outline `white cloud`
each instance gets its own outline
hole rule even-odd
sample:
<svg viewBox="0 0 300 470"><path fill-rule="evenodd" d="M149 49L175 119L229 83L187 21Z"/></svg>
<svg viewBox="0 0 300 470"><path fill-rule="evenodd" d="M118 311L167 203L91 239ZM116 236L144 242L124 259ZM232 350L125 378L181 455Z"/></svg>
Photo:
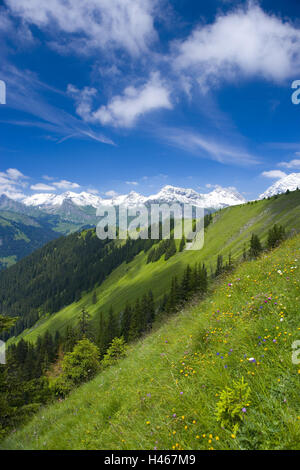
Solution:
<svg viewBox="0 0 300 470"><path fill-rule="evenodd" d="M268 178L276 179L280 179L288 175L282 171L278 170L271 170L269 171L264 171L261 175Z"/></svg>
<svg viewBox="0 0 300 470"><path fill-rule="evenodd" d="M113 48L126 50L132 55L138 55L145 51L157 37L154 27L154 17L158 1L154 0L52 0L48 1L32 0L5 0L12 14L21 17L24 22L35 25L49 33L51 32L55 38L52 45L63 52L70 51L86 54L92 50L101 48L106 51Z"/></svg>
<svg viewBox="0 0 300 470"><path fill-rule="evenodd" d="M279 166L290 169L300 169L300 160L298 159L294 159L288 162L281 162L277 165ZM299 152L296 152L296 156L297 154Z"/></svg>
<svg viewBox="0 0 300 470"><path fill-rule="evenodd" d="M8 177L15 181L17 181L21 179L25 179L27 178L23 173L18 170L14 168L10 168L6 170L6 173Z"/></svg>
<svg viewBox="0 0 300 470"><path fill-rule="evenodd" d="M14 168L10 168L5 171L0 173L0 194L4 194L8 197L13 199L20 200L26 197L22 191L27 185L27 181L26 183L27 176L26 176L18 170Z"/></svg>
<svg viewBox="0 0 300 470"><path fill-rule="evenodd" d="M101 106L90 118L90 120L99 121L104 125L111 125L117 127L129 127L133 126L139 117L152 111L163 108L171 110L172 106L170 99L170 92L164 83L162 82L158 73L154 73L146 84L138 88L131 86L128 87L124 90L123 95L113 97L109 104L105 106Z"/></svg>
<svg viewBox="0 0 300 470"><path fill-rule="evenodd" d="M52 190L56 191L56 188L53 186L48 185L41 183L37 183L39 184L31 185L30 188L31 190L36 191L54 191Z"/></svg>
<svg viewBox="0 0 300 470"><path fill-rule="evenodd" d="M85 87L81 90L80 90L70 83L67 88L67 93L72 96L75 101L76 105L76 113L86 121L89 121L91 117L92 99L97 94L97 90L95 88Z"/></svg>
<svg viewBox="0 0 300 470"><path fill-rule="evenodd" d="M202 87L212 86L225 80L229 81L244 78L262 77L273 81L279 82L300 72L300 29L291 23L273 15L267 15L256 3L251 1L245 6L237 8L225 14L220 14L213 23L197 27L187 39L183 41L174 42L174 67L179 71L184 71L193 75Z"/></svg>
<svg viewBox="0 0 300 470"><path fill-rule="evenodd" d="M42 178L48 181L51 181L55 179L56 178L47 175L43 175Z"/></svg>
<svg viewBox="0 0 300 470"><path fill-rule="evenodd" d="M117 197L118 195L118 193L117 192L113 190L108 190L110 191L105 192L105 196L113 198L113 197Z"/></svg>
<svg viewBox="0 0 300 470"><path fill-rule="evenodd" d="M139 183L135 181L126 181L126 184L129 185L137 186Z"/></svg>
<svg viewBox="0 0 300 470"><path fill-rule="evenodd" d="M56 188L65 190L72 189L76 189L80 187L80 185L76 183L65 180L61 180L61 181L52 183Z"/></svg>

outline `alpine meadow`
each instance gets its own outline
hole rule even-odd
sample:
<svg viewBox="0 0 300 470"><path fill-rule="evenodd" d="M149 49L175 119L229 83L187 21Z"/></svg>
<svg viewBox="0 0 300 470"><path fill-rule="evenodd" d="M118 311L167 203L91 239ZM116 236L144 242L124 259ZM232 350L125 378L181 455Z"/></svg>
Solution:
<svg viewBox="0 0 300 470"><path fill-rule="evenodd" d="M54 457L57 463L73 454L77 457L97 456L99 464L138 467L142 465L203 465L203 457L260 457L263 450L278 458L300 450L300 150L299 146L300 34L300 4L293 0L173 0L48 0L0 0L0 449L9 457Z"/></svg>

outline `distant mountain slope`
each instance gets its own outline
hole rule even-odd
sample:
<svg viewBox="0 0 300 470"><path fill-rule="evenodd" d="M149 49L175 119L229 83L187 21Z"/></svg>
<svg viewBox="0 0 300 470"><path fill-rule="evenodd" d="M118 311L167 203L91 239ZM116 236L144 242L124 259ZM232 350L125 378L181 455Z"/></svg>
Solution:
<svg viewBox="0 0 300 470"><path fill-rule="evenodd" d="M87 308L97 330L100 311L106 314L112 305L116 313L121 312L127 301L133 302L151 289L156 300L160 299L169 290L172 277L176 275L180 278L188 263L193 266L195 262L205 262L209 273L215 271L217 255L222 254L225 262L231 252L233 261L242 257L244 245L248 246L251 235L254 231L260 236L262 243L266 241L268 229L276 223L281 223L289 234L300 230L300 191L296 191L289 194L267 200L252 202L242 205L225 208L214 214L213 221L206 230L204 248L199 251L188 251L178 252L166 261L162 257L159 261L147 264L148 253L140 252L127 264L123 262L109 275L99 287L95 286L90 292L82 293L81 299L50 315L49 312L42 316L33 328L26 330L21 336L31 341L35 341L39 334L43 334L48 330L53 333L57 330L64 331L68 324L71 325L77 322L81 308ZM84 264L84 251L79 250L77 256L83 257L81 278L89 277L93 266L90 262ZM7 289L1 290L1 285L5 286L5 280L10 273L2 273L2 279L0 283L0 298L5 298ZM97 302L93 303L93 290L97 295ZM63 260L63 249L61 255L57 254ZM22 304L22 295L18 301ZM32 284L28 278L27 283ZM59 263L57 267L59 273Z"/></svg>
<svg viewBox="0 0 300 470"><path fill-rule="evenodd" d="M96 221L94 216L85 218L85 213L81 213L77 214L77 221L68 219L68 215L69 211L66 203L61 209L60 213L55 214L47 213L34 206L27 206L20 202L11 199L4 195L0 195L0 270L13 264L17 261L31 253L51 240L62 234L68 234L88 226L94 226ZM76 213L81 210L76 206L70 208Z"/></svg>
<svg viewBox="0 0 300 470"><path fill-rule="evenodd" d="M284 177L277 181L267 189L264 193L259 196L259 199L261 199L274 196L275 195L284 193L288 190L291 191L295 191L298 187L300 190L300 173L293 173Z"/></svg>
<svg viewBox="0 0 300 470"><path fill-rule="evenodd" d="M35 219L26 215L8 211L0 211L0 269L2 269L13 264L17 261L33 252L35 250L53 239L58 237L59 233L55 232L49 223Z"/></svg>
<svg viewBox="0 0 300 470"><path fill-rule="evenodd" d="M299 312L298 303L300 282L298 261L300 246L300 237L298 236L258 260L244 263L215 286L213 293L201 302L194 301L193 305L169 319L158 329L130 346L128 357L101 372L95 379L73 391L68 397L42 409L31 421L0 444L1 449L75 450L129 450L138 449L175 451L206 450L300 450L299 391L299 365L293 364L291 358L293 341L299 340ZM242 417L233 419L223 408L224 423L217 421L216 409L228 387L239 395L235 400L227 393L227 403L234 405ZM241 383L242 378L246 384L240 392L234 382ZM236 422L239 429L232 430ZM244 393L249 388L249 397ZM261 207L268 207L262 202Z"/></svg>

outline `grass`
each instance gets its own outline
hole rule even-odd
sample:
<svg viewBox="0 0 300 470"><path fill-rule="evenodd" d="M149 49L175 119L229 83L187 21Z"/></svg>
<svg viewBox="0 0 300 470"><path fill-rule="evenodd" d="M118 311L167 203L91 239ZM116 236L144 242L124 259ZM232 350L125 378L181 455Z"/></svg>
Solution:
<svg viewBox="0 0 300 470"><path fill-rule="evenodd" d="M73 391L68 398L42 409L29 424L14 433L0 444L1 449L213 449L300 449L299 365L292 363L292 343L300 339L299 316L300 278L300 236L298 235L272 252L265 254L257 261L245 262L233 272L220 280L204 301L195 300L190 306L167 320L161 327L130 347L128 356L116 365L102 372L92 381ZM246 411L238 432L222 428L215 415L216 406L225 387L232 387L234 381L243 377L250 387L250 397L244 407Z"/></svg>
<svg viewBox="0 0 300 470"><path fill-rule="evenodd" d="M177 254L165 262L163 257L158 262L146 264L147 254L141 253L129 264L124 263L111 274L100 287L95 288L98 300L95 306L92 302L93 292L85 293L79 302L67 306L53 315L44 315L33 328L24 331L17 339L23 338L34 343L38 336L44 333L48 330L54 334L56 330L63 332L68 324L74 325L78 318L81 308L85 307L91 315L96 330L100 311L106 313L112 304L115 312L120 312L128 301L132 303L150 289L152 289L155 299L159 299L169 289L172 276L176 275L180 278L188 262L192 265L196 262L206 262L209 271L215 269L217 254L222 253L225 262L231 251L233 259L241 258L244 244L248 244L252 232L257 233L265 243L268 230L275 223L283 224L287 231L293 230L300 231L300 190L279 197L227 208L215 214L214 221L208 228L205 234L205 241L203 249L199 251L185 251ZM14 337L9 341L15 341Z"/></svg>

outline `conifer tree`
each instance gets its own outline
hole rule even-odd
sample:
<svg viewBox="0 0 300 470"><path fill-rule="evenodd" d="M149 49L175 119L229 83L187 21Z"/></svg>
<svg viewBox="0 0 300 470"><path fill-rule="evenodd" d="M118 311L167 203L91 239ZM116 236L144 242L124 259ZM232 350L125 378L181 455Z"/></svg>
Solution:
<svg viewBox="0 0 300 470"><path fill-rule="evenodd" d="M223 257L220 253L217 258L217 265L215 273L216 277L217 276L221 274L223 270Z"/></svg>
<svg viewBox="0 0 300 470"><path fill-rule="evenodd" d="M132 310L130 305L127 301L127 303L124 310L121 321L121 337L122 335L127 343L129 338L130 329L132 318Z"/></svg>
<svg viewBox="0 0 300 470"><path fill-rule="evenodd" d="M93 293L92 300L92 304L94 304L94 306L97 302L97 294L95 290Z"/></svg>
<svg viewBox="0 0 300 470"><path fill-rule="evenodd" d="M100 355L101 357L105 354L106 350L109 345L108 342L105 337L106 333L106 329L103 314L104 313L100 312L99 317L99 323L97 337L96 343L99 349Z"/></svg>
<svg viewBox="0 0 300 470"><path fill-rule="evenodd" d="M108 315L108 320L106 326L106 331L105 338L106 344L108 344L109 345L114 338L119 336L119 330L118 323L113 311L113 307L111 305Z"/></svg>
<svg viewBox="0 0 300 470"><path fill-rule="evenodd" d="M155 318L155 306L153 293L151 289L150 289L148 293L148 311L147 322L150 327L153 323Z"/></svg>
<svg viewBox="0 0 300 470"><path fill-rule="evenodd" d="M272 249L279 245L285 238L285 229L280 225L275 224L268 232L268 236L267 245L268 249Z"/></svg>
<svg viewBox="0 0 300 470"><path fill-rule="evenodd" d="M82 337L86 337L87 336L89 323L90 315L85 309L84 307L83 307L80 314L79 321L79 329L82 336Z"/></svg>
<svg viewBox="0 0 300 470"><path fill-rule="evenodd" d="M253 233L251 237L250 244L249 254L250 258L256 258L262 251L262 246L258 236L257 235Z"/></svg>
<svg viewBox="0 0 300 470"><path fill-rule="evenodd" d="M169 258L175 254L176 254L177 249L176 248L176 244L174 238L171 238L169 241L169 243L165 253L165 261L169 259Z"/></svg>

